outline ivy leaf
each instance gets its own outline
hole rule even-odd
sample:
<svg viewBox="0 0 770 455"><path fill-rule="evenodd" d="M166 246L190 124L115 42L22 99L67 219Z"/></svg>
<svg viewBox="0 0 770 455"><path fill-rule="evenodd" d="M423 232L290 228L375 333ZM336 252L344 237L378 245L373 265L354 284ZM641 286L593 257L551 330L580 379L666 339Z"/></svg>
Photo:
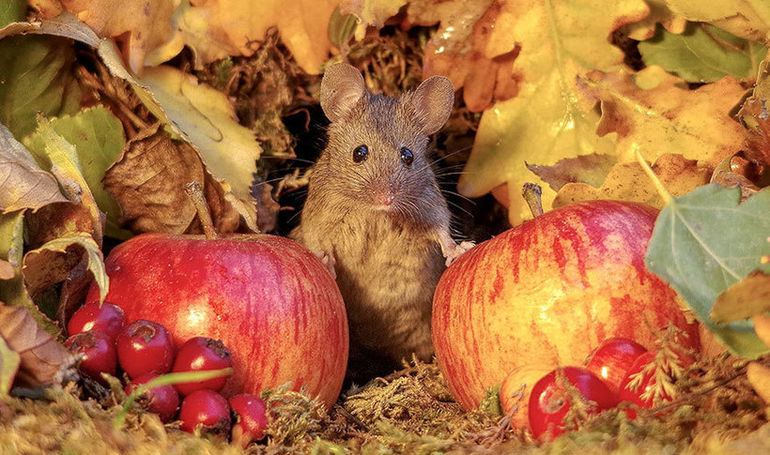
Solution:
<svg viewBox="0 0 770 455"><path fill-rule="evenodd" d="M763 264L762 256L770 255L770 244L767 239L770 228L770 191L761 191L740 204L741 194L740 189L723 187L716 184L709 184L698 188L688 194L671 200L658 217L645 258L647 267L674 287L701 321L735 354L747 358L755 358L767 352L769 348L755 335L752 322L746 321L718 324L709 317L712 307L720 294L755 270L770 271L770 264Z"/></svg>
<svg viewBox="0 0 770 455"><path fill-rule="evenodd" d="M763 59L767 49L764 45L739 38L712 25L689 23L682 34L674 34L659 28L652 39L639 43L639 50L646 65L658 65L689 82L714 82L725 76L732 76L738 78L752 78L756 76L759 62Z"/></svg>

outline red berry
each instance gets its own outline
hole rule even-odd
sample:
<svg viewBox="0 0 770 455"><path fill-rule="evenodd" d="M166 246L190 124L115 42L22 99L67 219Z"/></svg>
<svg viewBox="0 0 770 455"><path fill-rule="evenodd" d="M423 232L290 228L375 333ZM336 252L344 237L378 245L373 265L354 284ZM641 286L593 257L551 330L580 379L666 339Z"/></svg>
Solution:
<svg viewBox="0 0 770 455"><path fill-rule="evenodd" d="M552 371L535 383L530 396L529 407L529 421L532 432L535 437L541 439L549 439L555 437L564 432L565 424L563 420L570 408L570 396L565 388L564 379L574 386L586 399L596 403L596 407L589 410L589 414L597 414L603 410L615 407L618 402L618 398L600 378L585 368L573 367L563 367Z"/></svg>
<svg viewBox="0 0 770 455"><path fill-rule="evenodd" d="M98 302L91 302L84 305L75 312L68 322L67 329L70 336L94 329L99 330L114 340L124 325L124 313L121 308L109 302L105 302L100 306Z"/></svg>
<svg viewBox="0 0 770 455"><path fill-rule="evenodd" d="M143 407L151 412L158 414L162 422L166 423L173 419L179 407L180 400L179 395L172 385L161 385L153 387L139 397L138 401ZM132 392L140 385L148 382L159 375L149 373L132 380L126 387L125 391L128 395Z"/></svg>
<svg viewBox="0 0 770 455"><path fill-rule="evenodd" d="M116 340L116 345L119 364L132 379L150 373L163 374L170 371L174 356L174 348L172 338L168 331L160 324L150 321L140 319L135 321L122 329Z"/></svg>
<svg viewBox="0 0 770 455"><path fill-rule="evenodd" d="M656 379L654 378L657 368L654 364L654 360L656 355L656 351L650 351L639 356L631 366L622 381L619 392L619 397L621 401L629 401L640 407L647 408L651 408L654 403L653 397L642 398L642 395L649 391L656 386ZM631 382L637 377L642 374L640 383L639 381L636 387L631 387ZM662 401L672 401L671 397L664 393L659 396ZM627 412L630 418L636 418L636 412L632 409Z"/></svg>
<svg viewBox="0 0 770 455"><path fill-rule="evenodd" d="M71 336L65 342L65 346L74 352L83 354L79 367L80 371L84 374L104 384L106 381L101 377L101 373L105 373L115 376L117 363L115 346L113 340L101 331L96 330L92 330Z"/></svg>
<svg viewBox="0 0 770 455"><path fill-rule="evenodd" d="M618 393L620 384L624 377L636 358L647 351L642 345L630 339L618 337L606 339L595 351L594 351L586 365L587 369L603 379L614 393Z"/></svg>
<svg viewBox="0 0 770 455"><path fill-rule="evenodd" d="M232 363L231 353L220 340L215 340L205 337L192 337L179 348L172 370L174 372L183 372L221 369L231 367ZM203 381L180 383L175 384L175 387L180 394L185 395L204 388L218 391L223 388L228 378L227 376L222 376Z"/></svg>
<svg viewBox="0 0 770 455"><path fill-rule="evenodd" d="M184 431L192 433L201 425L201 432L208 432L225 435L230 432L230 410L227 400L218 393L209 389L202 389L192 393L184 398L182 402L179 414L179 419L182 423L180 428Z"/></svg>
<svg viewBox="0 0 770 455"><path fill-rule="evenodd" d="M253 440L261 440L264 436L264 431L267 425L268 421L266 413L266 406L262 399L254 395L244 393L232 397L229 401L230 406L234 416L234 422L231 433L232 441L239 444L243 449Z"/></svg>

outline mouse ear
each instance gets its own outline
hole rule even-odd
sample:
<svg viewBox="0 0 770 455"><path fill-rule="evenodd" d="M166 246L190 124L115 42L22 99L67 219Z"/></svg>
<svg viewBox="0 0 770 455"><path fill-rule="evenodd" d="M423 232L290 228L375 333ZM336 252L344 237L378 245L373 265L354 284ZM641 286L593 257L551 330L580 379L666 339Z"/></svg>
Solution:
<svg viewBox="0 0 770 455"><path fill-rule="evenodd" d="M423 122L421 133L428 135L436 132L444 125L451 113L454 101L454 89L452 83L448 78L441 76L432 76L421 83L412 95L411 100L416 110L419 121Z"/></svg>
<svg viewBox="0 0 770 455"><path fill-rule="evenodd" d="M364 80L360 72L354 67L345 63L337 63L327 68L322 79L320 91L320 100L322 109L328 118L333 122L338 120L351 110L361 99L366 93L366 88Z"/></svg>

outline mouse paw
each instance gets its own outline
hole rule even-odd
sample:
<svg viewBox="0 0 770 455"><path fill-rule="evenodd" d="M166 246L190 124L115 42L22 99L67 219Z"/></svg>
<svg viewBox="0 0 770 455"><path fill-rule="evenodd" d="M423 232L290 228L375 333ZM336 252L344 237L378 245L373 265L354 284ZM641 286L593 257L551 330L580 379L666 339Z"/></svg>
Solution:
<svg viewBox="0 0 770 455"><path fill-rule="evenodd" d="M453 243L452 247L449 248L444 251L444 255L446 259L445 263L447 267L456 259L469 250L475 246L475 243L470 241L462 241L460 244Z"/></svg>
<svg viewBox="0 0 770 455"><path fill-rule="evenodd" d="M333 254L327 251L313 251L314 255L319 258L330 274L332 278L336 280L336 273L335 268L336 260Z"/></svg>

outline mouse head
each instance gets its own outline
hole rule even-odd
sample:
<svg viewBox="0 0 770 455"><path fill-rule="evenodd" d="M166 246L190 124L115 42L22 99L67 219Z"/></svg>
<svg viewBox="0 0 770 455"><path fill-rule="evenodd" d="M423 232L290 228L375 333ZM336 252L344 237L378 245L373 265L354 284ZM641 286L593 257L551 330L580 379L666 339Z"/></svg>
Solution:
<svg viewBox="0 0 770 455"><path fill-rule="evenodd" d="M361 202L370 208L415 217L409 210L423 207L422 202L433 203L442 200L427 154L428 136L441 128L450 115L454 99L454 90L450 80L441 76L434 76L422 82L417 89L396 99L370 93L360 72L348 64L335 64L326 70L321 85L321 107L332 123L329 128L329 143L319 162L326 172L326 179L335 182L334 188L343 196L353 201Z"/></svg>

